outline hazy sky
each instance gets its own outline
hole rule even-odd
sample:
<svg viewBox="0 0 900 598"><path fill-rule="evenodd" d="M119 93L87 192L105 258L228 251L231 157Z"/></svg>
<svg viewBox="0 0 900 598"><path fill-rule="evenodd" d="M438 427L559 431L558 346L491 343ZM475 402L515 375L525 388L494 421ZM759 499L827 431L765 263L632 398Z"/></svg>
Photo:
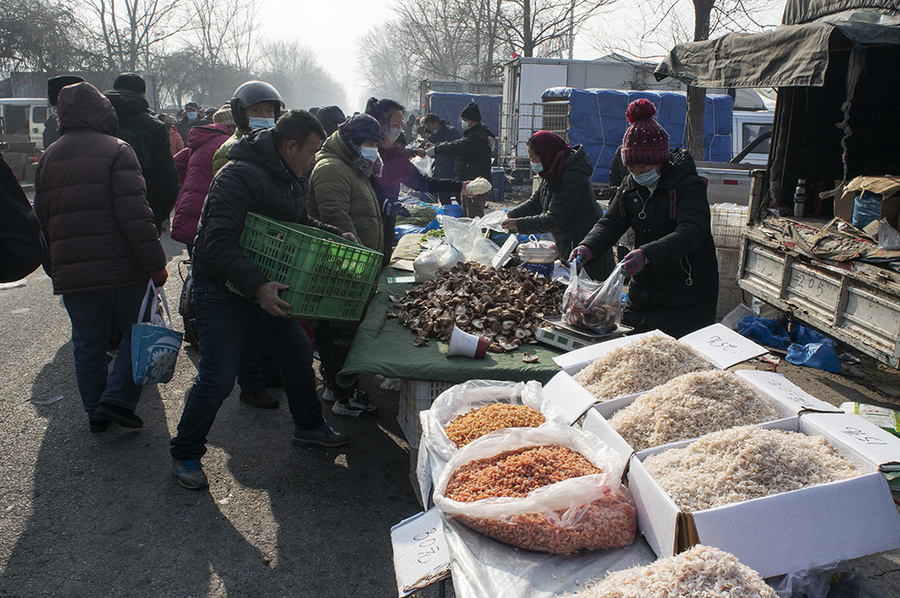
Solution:
<svg viewBox="0 0 900 598"><path fill-rule="evenodd" d="M346 88L349 105L342 106L346 111L360 110L369 93L357 73L357 58L361 50L357 41L370 29L394 18L393 0L258 0L261 35L273 39L299 39L315 51L321 62ZM596 58L607 52L596 49L596 37L608 38L608 31L622 32L629 20L632 33L641 29L640 11L634 6L646 3L641 0L618 0L606 8L576 37L575 58L584 59ZM761 21L765 24L779 23L785 0L765 0L770 8L761 15ZM690 10L690 1L684 1L685 9Z"/></svg>

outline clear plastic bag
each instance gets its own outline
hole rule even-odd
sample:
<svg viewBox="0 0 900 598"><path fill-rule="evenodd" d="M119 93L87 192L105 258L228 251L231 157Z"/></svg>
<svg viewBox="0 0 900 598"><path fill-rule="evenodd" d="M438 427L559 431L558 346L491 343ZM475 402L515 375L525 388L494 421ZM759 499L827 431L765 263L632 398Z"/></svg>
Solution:
<svg viewBox="0 0 900 598"><path fill-rule="evenodd" d="M557 554L566 554L583 549L597 549L627 546L633 543L636 531L636 510L630 495L619 483L627 461L592 434L553 422L549 422L538 428L512 428L487 434L458 450L441 473L435 488L434 503L442 513L491 538L524 549ZM569 448L587 459L602 472L568 479L537 488L524 497L493 497L465 503L446 497L447 486L456 470L473 461L498 457L504 453L529 447L555 445Z"/></svg>
<svg viewBox="0 0 900 598"><path fill-rule="evenodd" d="M625 276L621 261L603 284L592 280L583 269L577 270L576 260L572 260L569 284L564 294L562 305L562 318L565 323L577 327L594 331L600 334L608 334L615 331L622 317L622 298Z"/></svg>
<svg viewBox="0 0 900 598"><path fill-rule="evenodd" d="M425 250L414 260L413 265L416 282L426 282L434 279L439 269L450 269L458 263L463 260L463 255L457 248L449 244L443 243L435 247Z"/></svg>
<svg viewBox="0 0 900 598"><path fill-rule="evenodd" d="M474 221L467 219L441 218L441 222L444 232L446 241L458 249L463 254L463 261L472 261L482 264L490 264L500 247L482 235L482 228L477 219Z"/></svg>
<svg viewBox="0 0 900 598"><path fill-rule="evenodd" d="M537 381L523 382L514 382L479 380L473 380L452 387L437 397L428 411L428 425L429 433L426 440L430 449L442 458L448 460L459 450L454 442L447 436L446 428L455 418L473 409L496 403L506 403L514 405L525 405L543 413L548 421L553 418L551 413L545 413L545 408L542 387Z"/></svg>
<svg viewBox="0 0 900 598"><path fill-rule="evenodd" d="M492 183L483 177L478 177L468 183L467 188L468 192L474 195L482 195L490 192L492 188Z"/></svg>

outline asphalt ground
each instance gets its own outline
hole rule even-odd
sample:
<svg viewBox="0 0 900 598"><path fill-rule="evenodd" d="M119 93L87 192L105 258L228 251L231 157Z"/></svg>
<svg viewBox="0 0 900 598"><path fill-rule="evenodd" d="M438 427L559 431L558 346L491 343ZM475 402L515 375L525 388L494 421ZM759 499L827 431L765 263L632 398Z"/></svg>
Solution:
<svg viewBox="0 0 900 598"><path fill-rule="evenodd" d="M51 597L396 597L389 527L420 510L409 482L409 448L396 421L398 391L381 388L375 376L363 376L361 383L381 410L376 418L361 420L333 416L323 402L328 420L352 436L350 446L335 449L301 448L289 444L292 429L285 399L277 410L264 411L239 403L236 389L220 410L203 463L212 485L207 492L181 489L170 472L168 441L174 432L196 369L197 353L182 350L173 382L144 389L138 412L146 424L139 431L112 427L103 434L90 434L75 383L68 318L46 275L40 270L28 277L26 286L0 291L0 582L0 598ZM899 379L895 371L865 362L843 377L784 365L778 369L818 397L833 402L865 400L887 404L896 399ZM900 596L900 550L853 561L853 566L890 596ZM184 249L164 235L170 274L166 287L174 314L181 286L176 270ZM438 596L436 585L418 594L425 598Z"/></svg>

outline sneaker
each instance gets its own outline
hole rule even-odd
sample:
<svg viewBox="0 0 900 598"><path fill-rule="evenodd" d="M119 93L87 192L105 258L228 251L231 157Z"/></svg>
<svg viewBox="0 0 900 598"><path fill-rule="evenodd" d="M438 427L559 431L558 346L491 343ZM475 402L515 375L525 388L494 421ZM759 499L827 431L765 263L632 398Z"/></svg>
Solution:
<svg viewBox="0 0 900 598"><path fill-rule="evenodd" d="M326 447L336 447L346 445L349 441L349 436L345 434L336 432L329 424L325 423L318 428L310 430L301 430L295 426L291 441L293 445L304 446L316 445Z"/></svg>
<svg viewBox="0 0 900 598"><path fill-rule="evenodd" d="M378 411L378 407L371 403L368 394L363 391L356 389L352 395L348 398L348 403L351 408L359 409L369 414L374 414Z"/></svg>
<svg viewBox="0 0 900 598"><path fill-rule="evenodd" d="M334 391L330 387L326 387L323 392L322 399L328 402L335 402L336 398Z"/></svg>
<svg viewBox="0 0 900 598"><path fill-rule="evenodd" d="M182 460L172 457L172 471L181 486L187 489L195 490L204 488L208 486L208 480L202 468L200 460L190 459Z"/></svg>
<svg viewBox="0 0 900 598"><path fill-rule="evenodd" d="M132 411L114 404L101 402L95 410L96 419L107 419L125 428L139 428L143 427L143 420Z"/></svg>
<svg viewBox="0 0 900 598"><path fill-rule="evenodd" d="M342 416L356 417L369 416L375 416L378 409L370 404L367 404L374 409L367 409L361 406L355 406L351 401L354 397L353 396L342 400L340 399L336 400L332 407L332 413ZM359 400L357 399L356 403L358 404Z"/></svg>
<svg viewBox="0 0 900 598"><path fill-rule="evenodd" d="M274 397L265 390L254 392L242 392L240 395L240 401L251 406L262 409L276 409L279 404L279 400Z"/></svg>

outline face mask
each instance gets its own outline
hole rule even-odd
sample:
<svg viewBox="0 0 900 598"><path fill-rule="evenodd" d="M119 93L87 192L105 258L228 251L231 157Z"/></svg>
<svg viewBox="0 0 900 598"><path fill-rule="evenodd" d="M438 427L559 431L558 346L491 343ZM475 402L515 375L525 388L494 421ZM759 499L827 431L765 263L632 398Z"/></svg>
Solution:
<svg viewBox="0 0 900 598"><path fill-rule="evenodd" d="M534 174L538 174L544 170L542 163L538 162L537 163L533 162L531 164L531 168Z"/></svg>
<svg viewBox="0 0 900 598"><path fill-rule="evenodd" d="M631 174L636 183L645 187L648 187L656 183L660 178L660 174L655 168L641 175Z"/></svg>
<svg viewBox="0 0 900 598"><path fill-rule="evenodd" d="M397 140L402 133L402 130L398 128L389 128L384 134L384 136L388 142L392 143Z"/></svg>
<svg viewBox="0 0 900 598"><path fill-rule="evenodd" d="M274 127L275 125L275 118L249 117L249 128L252 130Z"/></svg>
<svg viewBox="0 0 900 598"><path fill-rule="evenodd" d="M360 153L363 158L373 163L377 161L379 154L377 148L373 147L360 147Z"/></svg>
<svg viewBox="0 0 900 598"><path fill-rule="evenodd" d="M196 112L186 112L186 115L189 120L194 120L198 118L198 113Z"/></svg>
<svg viewBox="0 0 900 598"><path fill-rule="evenodd" d="M464 130L469 128L470 124L468 121L461 121L461 128Z"/></svg>

